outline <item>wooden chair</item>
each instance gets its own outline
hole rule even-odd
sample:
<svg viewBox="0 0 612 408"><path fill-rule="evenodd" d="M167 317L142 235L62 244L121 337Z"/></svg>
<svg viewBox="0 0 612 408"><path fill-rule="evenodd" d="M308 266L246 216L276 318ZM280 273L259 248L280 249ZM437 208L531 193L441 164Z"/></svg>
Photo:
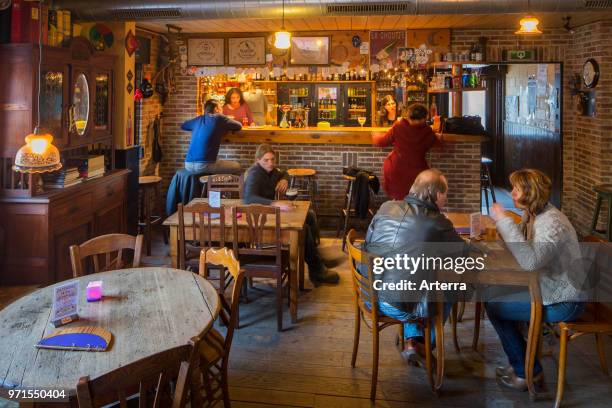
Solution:
<svg viewBox="0 0 612 408"><path fill-rule="evenodd" d="M230 407L228 380L228 367L230 350L234 331L237 325L239 310L239 299L244 280L244 270L242 270L231 249L226 248L201 250L199 274L205 277L208 265L217 265L227 269L234 282L229 303L223 293L219 294L222 308L219 315L223 323L227 328L225 339L219 332L213 328L205 335L199 349L200 361L200 367L204 377L204 388L207 402L211 405L216 401L221 400L226 408Z"/></svg>
<svg viewBox="0 0 612 408"><path fill-rule="evenodd" d="M192 382L198 377L193 373L198 371L198 356L199 340L194 338L187 344L164 351L144 358L93 379L88 376L80 378L76 388L79 408L88 408L101 407L114 402L119 402L121 408L127 408L129 399L137 397L139 406L165 407L180 408L186 405L190 389L194 389L200 385ZM197 393L191 392L191 398L192 406L200 406L201 402L198 398ZM176 380L173 393L170 382Z"/></svg>
<svg viewBox="0 0 612 408"><path fill-rule="evenodd" d="M93 272L94 273L125 268L125 264L123 258L123 249L129 249L134 251L132 266L136 268L140 266L141 255L143 243L143 236L139 234L135 237L130 235L122 234L108 234L93 238L80 245L71 245L70 252L73 274L74 278L86 275L88 268L83 265L83 260L92 256Z"/></svg>
<svg viewBox="0 0 612 408"><path fill-rule="evenodd" d="M281 228L280 209L275 207L259 205L252 205L232 207L233 227L233 247L247 278L271 278L276 280L276 291L277 327L278 331L282 331L282 312L283 285L285 281L288 289L290 284L289 273L289 250L281 244ZM240 231L238 225L238 212L247 223L246 234L243 240L239 235ZM273 228L264 228L269 215L274 216ZM290 289L287 301L290 305ZM247 243L241 246L240 242Z"/></svg>
<svg viewBox="0 0 612 408"><path fill-rule="evenodd" d="M213 234L212 219L219 219L219 225L225 225L225 209L223 205L218 208L211 207L208 203L200 202L195 202L184 206L178 203L178 211L179 225L177 237L178 239L178 269L198 270L199 262L199 255L201 250L213 247L225 247L225 228L218 228L218 234ZM219 290L221 294L224 290L227 277L223 271L219 271ZM191 225L185 225L185 215L191 215ZM188 228L191 232L190 237L192 239L187 239L187 232Z"/></svg>
<svg viewBox="0 0 612 408"><path fill-rule="evenodd" d="M371 387L370 398L373 402L376 396L379 354L379 332L390 326L398 325L401 342L403 348L403 322L399 320L380 314L377 307L378 301L378 294L373 288L372 256L357 248L355 244L356 238L356 231L351 229L347 235L348 253L353 284L355 303L355 324L351 365L354 369L356 361L360 336L361 319L369 319L372 324L366 326L371 327L373 351ZM430 330L430 319L423 318L410 321L424 326L424 331L426 355L426 367L428 379L433 391L435 387L433 375ZM362 275L357 268L359 264L363 265L364 261L368 262L367 276Z"/></svg>
<svg viewBox="0 0 612 408"><path fill-rule="evenodd" d="M202 190L202 197L208 197L208 191L220 191L223 198L232 198L241 199L243 193L244 177L243 175L223 174L213 174L215 175L203 176L199 180L206 186Z"/></svg>
<svg viewBox="0 0 612 408"><path fill-rule="evenodd" d="M604 339L604 335L608 334L612 334L612 303L600 302L588 303L586 312L578 320L570 322L562 322L558 323L560 334L560 346L558 370L558 380L555 404L555 408L559 408L564 394L565 377L567 357L567 344L579 337L586 334L594 334L602 372L608 376L608 369L606 361ZM599 245L596 249L594 267L593 272L599 276L592 281L596 282L600 279L607 279L603 286L610 287L609 283L611 278L608 276L612 262L612 244L600 238L593 236L588 236L583 240L587 242L598 242ZM602 283L598 282L595 289Z"/></svg>

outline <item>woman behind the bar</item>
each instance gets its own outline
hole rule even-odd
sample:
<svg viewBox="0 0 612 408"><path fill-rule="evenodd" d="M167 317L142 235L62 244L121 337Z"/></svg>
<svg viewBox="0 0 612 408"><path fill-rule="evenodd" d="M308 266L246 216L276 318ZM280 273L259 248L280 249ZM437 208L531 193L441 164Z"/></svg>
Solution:
<svg viewBox="0 0 612 408"><path fill-rule="evenodd" d="M581 265L581 254L575 230L566 216L549 202L552 187L551 180L539 170L524 169L511 173L510 182L513 188L511 193L515 206L523 210L523 216L520 224L515 224L500 204L493 204L491 214L496 223L497 230L521 267L527 271L540 270L539 280L542 302L542 322L570 321L578 317L584 311L583 294L577 286L583 283L580 275ZM510 364L505 367L497 367L496 374L500 384L510 388L526 391L525 368L526 343L517 323L530 321L531 306L529 293L525 290L517 293L507 294L489 299L485 306L492 325L498 334ZM542 367L536 358L534 365L534 382L539 383L543 382Z"/></svg>
<svg viewBox="0 0 612 408"><path fill-rule="evenodd" d="M245 101L241 90L237 88L232 88L226 93L225 100L225 104L223 107L223 113L244 125L246 124L253 125L254 121L252 113L248 105ZM246 118L247 123L244 122Z"/></svg>
<svg viewBox="0 0 612 408"><path fill-rule="evenodd" d="M429 168L425 157L427 152L435 145L439 143L438 139L432 130L426 123L428 113L426 107L420 104L414 104L408 107L407 118L403 118L396 122L386 134L378 136L373 136L373 144L380 147L393 146L393 149L384 161L383 168L384 179L383 184L384 189L388 196L396 200L404 200L418 174Z"/></svg>
<svg viewBox="0 0 612 408"><path fill-rule="evenodd" d="M383 98L378 115L377 124L380 127L386 127L393 126L394 123L401 118L401 113L398 108L395 100L392 95L388 95Z"/></svg>

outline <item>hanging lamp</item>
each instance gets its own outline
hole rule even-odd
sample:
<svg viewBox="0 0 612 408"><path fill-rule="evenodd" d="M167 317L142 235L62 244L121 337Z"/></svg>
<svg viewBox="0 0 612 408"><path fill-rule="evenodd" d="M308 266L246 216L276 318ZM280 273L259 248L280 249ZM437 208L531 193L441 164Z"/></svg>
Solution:
<svg viewBox="0 0 612 408"><path fill-rule="evenodd" d="M275 39L274 44L275 48L280 49L286 49L290 48L291 44L291 33L285 30L284 22L285 8L284 4L285 4L284 0L283 0L282 5L282 30L275 33Z"/></svg>
<svg viewBox="0 0 612 408"><path fill-rule="evenodd" d="M41 173L59 170L62 166L60 159L60 154L58 148L52 144L53 138L51 134L42 132L39 127L40 123L40 106L41 84L42 46L42 18L39 18L39 50L38 73L37 110L37 121L33 133L29 134L25 137L26 144L17 151L13 167L13 171L24 173ZM39 16L42 11L42 0L39 0Z"/></svg>
<svg viewBox="0 0 612 408"><path fill-rule="evenodd" d="M538 18L530 15L530 3L528 0L528 12L526 16L520 20L519 25L520 23L520 29L514 33L520 35L531 35L542 34L542 30L539 30L538 26L540 22Z"/></svg>

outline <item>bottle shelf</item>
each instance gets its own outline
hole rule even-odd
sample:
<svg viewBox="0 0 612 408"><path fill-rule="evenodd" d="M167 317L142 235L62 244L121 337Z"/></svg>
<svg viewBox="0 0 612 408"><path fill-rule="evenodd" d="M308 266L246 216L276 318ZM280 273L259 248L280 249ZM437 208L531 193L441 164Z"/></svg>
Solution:
<svg viewBox="0 0 612 408"><path fill-rule="evenodd" d="M465 92L480 91L484 91L487 89L484 87L477 87L475 88L460 88L430 89L429 88L427 92L430 94L442 93L459 92Z"/></svg>
<svg viewBox="0 0 612 408"><path fill-rule="evenodd" d="M464 65L477 66L483 66L487 65L487 63L483 61L439 61L437 62L432 62L431 61L430 66L435 67L446 66L459 65L466 66Z"/></svg>

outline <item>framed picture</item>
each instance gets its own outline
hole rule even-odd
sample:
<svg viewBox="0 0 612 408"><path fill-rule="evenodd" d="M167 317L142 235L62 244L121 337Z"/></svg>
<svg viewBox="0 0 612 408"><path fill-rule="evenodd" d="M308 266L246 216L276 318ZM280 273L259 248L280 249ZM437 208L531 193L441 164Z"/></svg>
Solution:
<svg viewBox="0 0 612 408"><path fill-rule="evenodd" d="M190 38L188 41L188 65L203 66L220 66L224 65L224 38Z"/></svg>
<svg viewBox="0 0 612 408"><path fill-rule="evenodd" d="M290 65L329 65L330 57L330 36L319 36L315 37L291 37L290 60Z"/></svg>
<svg viewBox="0 0 612 408"><path fill-rule="evenodd" d="M265 37L250 37L246 38L228 38L228 49L229 65L265 65Z"/></svg>

